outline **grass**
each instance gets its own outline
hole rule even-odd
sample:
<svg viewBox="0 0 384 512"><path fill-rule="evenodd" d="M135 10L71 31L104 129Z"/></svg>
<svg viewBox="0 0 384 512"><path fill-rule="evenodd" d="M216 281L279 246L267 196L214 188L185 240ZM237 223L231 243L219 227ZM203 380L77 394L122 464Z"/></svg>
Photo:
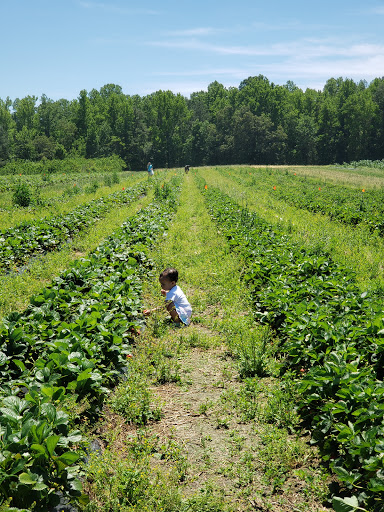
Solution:
<svg viewBox="0 0 384 512"><path fill-rule="evenodd" d="M332 165L322 166L251 166L254 167L261 167L265 168L278 169L283 173L286 169L293 170L299 176L305 176L338 184L350 188L362 188L369 189L382 188L384 185L384 171L381 169L360 167L351 169Z"/></svg>
<svg viewBox="0 0 384 512"><path fill-rule="evenodd" d="M145 284L145 307L160 306L163 302L157 276L164 267L173 266L179 270L180 285L193 306L193 323L190 327L178 329L168 323L165 309L148 319L146 331L136 339L128 369L128 378L139 382L133 397L135 411L156 411L157 404L161 403L161 417L151 417L144 423L140 414L131 415L132 389L128 383L122 383L111 398L110 404L119 404L104 412L104 417L94 433L107 444L103 454L94 458L90 467L84 467L87 478L86 488L92 500L86 511L143 511L250 512L256 509L280 512L290 511L294 502L296 510L316 512L328 510L321 503L326 498L328 478L319 467L315 452L307 443L307 439L294 434L297 421L294 411L295 391L289 380L282 382L275 377L280 362L276 359L273 334L254 324L249 304L249 297L240 280L242 261L230 252L228 246L207 214L200 192L196 188L191 174L185 177L180 206L167 235L152 254L155 266L153 279ZM308 483L302 481L303 475L308 475Z"/></svg>
<svg viewBox="0 0 384 512"><path fill-rule="evenodd" d="M261 192L255 187L243 187L228 176L222 176L213 168L203 174L208 183L221 189L234 198L242 205L256 212L269 223L282 227L289 233L293 240L315 252L319 252L331 254L333 259L355 271L357 280L362 291L371 290L380 294L384 291L384 243L381 237L371 234L366 226L361 225L351 227L332 221L324 215L311 213L288 205L284 202L274 199L273 195L267 192ZM237 169L231 169L233 175Z"/></svg>

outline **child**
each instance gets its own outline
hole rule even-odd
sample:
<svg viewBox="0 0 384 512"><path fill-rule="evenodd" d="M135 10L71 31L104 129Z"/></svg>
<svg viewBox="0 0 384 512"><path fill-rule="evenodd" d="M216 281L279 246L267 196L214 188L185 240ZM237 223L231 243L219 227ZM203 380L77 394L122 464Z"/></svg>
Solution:
<svg viewBox="0 0 384 512"><path fill-rule="evenodd" d="M172 321L176 324L180 324L189 325L192 312L192 308L185 295L177 284L178 278L178 271L173 268L167 268L160 274L159 281L162 287L161 294L166 298L166 309L170 314ZM147 315L159 308L155 308L148 310L144 310L143 314Z"/></svg>

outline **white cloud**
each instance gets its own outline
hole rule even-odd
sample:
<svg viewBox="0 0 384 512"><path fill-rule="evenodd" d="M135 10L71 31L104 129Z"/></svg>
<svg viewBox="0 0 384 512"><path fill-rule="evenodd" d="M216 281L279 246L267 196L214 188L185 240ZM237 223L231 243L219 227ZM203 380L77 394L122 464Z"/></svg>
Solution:
<svg viewBox="0 0 384 512"><path fill-rule="evenodd" d="M186 95L198 90L206 89L207 85L217 79L226 86L237 86L246 77L261 74L267 77L276 84L284 84L289 80L293 80L301 89L312 88L320 91L330 77L339 77L350 78L354 80L371 80L380 75L377 70L384 70L384 45L371 44L367 43L349 45L336 39L305 39L286 43L281 43L266 47L221 47L203 44L198 41L181 42L183 46L193 49L202 49L206 52L210 50L228 56L228 66L222 67L198 67L194 68L190 66L188 70L170 71L165 70L156 72L151 76L158 77L172 77L172 83L168 83L168 88ZM235 64L231 66L231 55L244 55L249 58L243 61L241 66ZM205 87L201 84L205 78ZM185 76L190 79L185 81Z"/></svg>
<svg viewBox="0 0 384 512"><path fill-rule="evenodd" d="M280 57L284 56L297 57L301 59L305 58L346 56L350 58L355 57L372 57L378 55L384 55L384 45L370 44L369 43L348 45L343 41L328 39L323 40L311 39L304 39L295 41L278 43L269 45L260 45L256 46L248 45L230 45L226 46L207 43L194 39L189 40L167 41L153 41L146 44L159 47L180 49L199 50L224 55L245 56L254 57L259 56Z"/></svg>

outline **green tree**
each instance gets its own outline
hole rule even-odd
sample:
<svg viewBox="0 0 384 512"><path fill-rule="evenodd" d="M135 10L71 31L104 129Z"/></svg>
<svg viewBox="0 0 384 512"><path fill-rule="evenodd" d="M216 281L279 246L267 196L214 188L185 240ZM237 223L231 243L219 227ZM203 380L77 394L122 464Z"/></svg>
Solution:
<svg viewBox="0 0 384 512"><path fill-rule="evenodd" d="M21 131L24 127L30 130L34 127L34 120L36 113L36 102L38 98L35 96L28 96L19 100L18 97L13 103L13 107L14 113L13 115L16 122L16 127L18 131Z"/></svg>
<svg viewBox="0 0 384 512"><path fill-rule="evenodd" d="M6 162L10 157L12 148L12 144L13 134L15 130L15 123L9 110L12 104L11 100L7 97L6 101L0 100L0 165Z"/></svg>
<svg viewBox="0 0 384 512"><path fill-rule="evenodd" d="M23 128L15 133L14 144L14 153L15 157L19 159L32 160L36 160L36 149L34 143L34 141L36 134L35 130L29 129L24 125Z"/></svg>
<svg viewBox="0 0 384 512"><path fill-rule="evenodd" d="M187 107L186 100L181 94L174 95L171 91L158 91L146 97L145 106L147 123L150 128L150 135L152 143L152 151L153 155L152 160L154 160L159 167L169 167L175 165L180 165L180 148L178 147L179 139L176 135L182 130L183 123L188 123L190 115Z"/></svg>
<svg viewBox="0 0 384 512"><path fill-rule="evenodd" d="M377 107L374 103L371 96L362 90L358 90L347 98L342 107L343 124L346 136L346 146L345 150L346 156L346 161L350 161L370 158L370 153L373 121L375 116Z"/></svg>
<svg viewBox="0 0 384 512"><path fill-rule="evenodd" d="M39 160L44 159L51 159L55 158L56 152L56 144L53 138L49 137L45 135L38 135L33 139L34 151L34 157Z"/></svg>
<svg viewBox="0 0 384 512"><path fill-rule="evenodd" d="M367 91L372 99L372 100L376 106L372 122L372 134L370 147L372 159L382 159L384 154L384 77L374 79L369 86Z"/></svg>

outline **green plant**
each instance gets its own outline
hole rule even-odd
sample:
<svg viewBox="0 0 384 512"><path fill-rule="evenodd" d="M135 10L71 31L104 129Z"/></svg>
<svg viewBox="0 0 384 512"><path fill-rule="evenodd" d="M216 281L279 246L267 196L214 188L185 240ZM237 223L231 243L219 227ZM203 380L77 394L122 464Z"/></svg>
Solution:
<svg viewBox="0 0 384 512"><path fill-rule="evenodd" d="M86 187L85 188L85 192L88 193L95 193L98 189L99 187L99 183L97 181L93 181L91 184Z"/></svg>
<svg viewBox="0 0 384 512"><path fill-rule="evenodd" d="M235 353L238 359L240 377L244 378L257 376L262 377L266 375L270 372L270 358L275 353L276 348L272 339L269 326L256 330L248 330L237 335L231 342L231 346Z"/></svg>
<svg viewBox="0 0 384 512"><path fill-rule="evenodd" d="M5 243L0 246L0 268L8 268L12 265L25 263L33 254L56 250L71 237L92 225L99 219L105 216L110 209L117 204L124 205L129 204L146 190L146 186L140 184L126 191L116 192L108 196L93 200L79 206L66 214L25 222L1 232L1 236ZM72 190L78 190L74 186Z"/></svg>
<svg viewBox="0 0 384 512"><path fill-rule="evenodd" d="M88 480L92 482L92 489L95 494L95 498L91 502L84 510L88 511L128 510L128 508L142 503L143 499L148 495L151 485L150 475L145 461L138 463L127 460L116 460L107 448L101 456L98 454L93 454L85 468L85 472Z"/></svg>
<svg viewBox="0 0 384 512"><path fill-rule="evenodd" d="M71 431L67 415L55 407L52 402L60 401L65 391L61 388L46 389L44 394L40 395L36 388L30 388L24 399L14 395L5 396L1 401L0 432L2 441L1 446L2 455L0 465L2 478L1 487L2 496L11 497L13 505L20 507L29 507L36 501L35 510L45 511L48 506L57 504L59 500L59 492L70 497L80 499L85 502L86 498L81 493L82 486L78 477L78 468L73 466L79 458L79 454L67 448L82 440L79 431Z"/></svg>
<svg viewBox="0 0 384 512"><path fill-rule="evenodd" d="M137 375L131 375L129 379L118 386L108 400L108 405L113 411L122 415L127 422L139 425L144 425L151 421L156 421L160 419L162 415L160 405L152 406L153 396L149 390L147 381L141 378Z"/></svg>
<svg viewBox="0 0 384 512"><path fill-rule="evenodd" d="M289 472L295 468L306 452L305 441L290 437L287 431L283 429L272 426L261 434L262 445L258 451L258 458L263 469L266 481L272 485L275 492L285 481Z"/></svg>
<svg viewBox="0 0 384 512"><path fill-rule="evenodd" d="M355 496L348 498L341 498L337 497L333 498L332 503L335 512L369 512L364 508L360 508L358 500Z"/></svg>
<svg viewBox="0 0 384 512"><path fill-rule="evenodd" d="M261 416L266 422L274 424L278 426L287 428L289 431L294 432L300 423L300 417L297 410L297 405L299 398L298 385L291 374L287 373L281 381L277 381L267 389L267 399L261 408L260 412Z"/></svg>
<svg viewBox="0 0 384 512"><path fill-rule="evenodd" d="M198 410L200 415L207 415L207 411L213 406L213 402L209 400L206 400L206 401L200 404Z"/></svg>
<svg viewBox="0 0 384 512"><path fill-rule="evenodd" d="M28 185L24 182L20 180L16 184L12 200L14 204L23 207L27 207L31 204L32 200L32 194Z"/></svg>
<svg viewBox="0 0 384 512"><path fill-rule="evenodd" d="M22 313L14 313L5 318L0 325L0 359L1 373L0 402L2 415L0 419L1 439L5 440L0 449L0 466L6 478L2 480L2 496L20 499L21 506L37 501L36 510L46 510L47 505L57 501L57 492L76 500L82 499L76 463L81 455L78 447L68 448L82 440L78 433L70 430L68 415L58 407L62 401L64 408L69 407L70 401L65 399L66 394L74 394L76 403L86 405L88 414L95 417L108 393L108 389L114 386L126 367L131 338L128 330L141 324L137 319L141 292L140 277L152 267L145 253L145 244L150 245L164 228L172 212L172 207L164 200L161 204L155 203L140 212L86 258L79 260L31 299L29 307ZM143 382L141 397L133 385L129 391L137 403L128 413L136 423L143 423L161 414L160 408L153 409L149 406L148 389ZM116 402L116 407L124 407L129 400L123 392Z"/></svg>
<svg viewBox="0 0 384 512"><path fill-rule="evenodd" d="M112 180L112 176L110 174L106 174L104 177L104 185L107 186L111 187L113 182Z"/></svg>

